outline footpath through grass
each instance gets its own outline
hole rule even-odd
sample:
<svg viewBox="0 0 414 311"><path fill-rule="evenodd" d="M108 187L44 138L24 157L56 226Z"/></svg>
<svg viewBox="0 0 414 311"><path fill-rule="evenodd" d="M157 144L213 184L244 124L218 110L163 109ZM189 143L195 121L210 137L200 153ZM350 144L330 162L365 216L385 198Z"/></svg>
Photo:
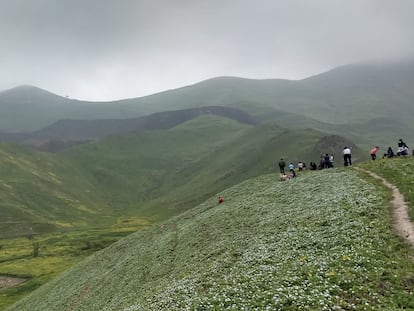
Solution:
<svg viewBox="0 0 414 311"><path fill-rule="evenodd" d="M385 159L379 159L375 161L363 162L360 166L373 172L383 177L393 184L399 188L400 192L404 195L405 201L407 201L409 206L409 215L412 221L414 221L414 157L395 157L397 158Z"/></svg>
<svg viewBox="0 0 414 311"><path fill-rule="evenodd" d="M161 225L135 233L96 253L80 264L67 271L15 305L9 310L107 310L357 310L389 310L414 309L413 285L414 281L413 250L393 234L388 200L390 195L381 187L365 181L353 169L334 169L304 174L295 180L278 182L275 175L267 175L247 181L220 193L225 197L225 204L217 205L215 196L197 207Z"/></svg>

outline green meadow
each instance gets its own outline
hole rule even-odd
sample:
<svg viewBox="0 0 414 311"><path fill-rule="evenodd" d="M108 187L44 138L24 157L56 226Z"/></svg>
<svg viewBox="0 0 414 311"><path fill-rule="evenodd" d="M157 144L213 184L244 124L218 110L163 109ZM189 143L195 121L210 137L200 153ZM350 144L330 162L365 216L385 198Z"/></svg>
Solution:
<svg viewBox="0 0 414 311"><path fill-rule="evenodd" d="M53 233L39 235L5 239L0 240L0 276L14 277L26 279L24 283L17 286L0 290L0 310L1 310L22 298L40 286L46 283L64 271L93 253L106 247L130 233L134 231L142 229L142 226L130 227L127 230L115 228L111 229L73 231L64 233Z"/></svg>

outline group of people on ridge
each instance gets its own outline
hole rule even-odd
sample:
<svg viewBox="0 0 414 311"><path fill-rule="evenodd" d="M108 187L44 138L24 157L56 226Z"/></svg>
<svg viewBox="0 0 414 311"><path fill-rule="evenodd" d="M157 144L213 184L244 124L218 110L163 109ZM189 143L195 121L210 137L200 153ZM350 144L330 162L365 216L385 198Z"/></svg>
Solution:
<svg viewBox="0 0 414 311"><path fill-rule="evenodd" d="M408 156L409 154L409 150L407 144L401 139L399 139L397 152L396 155L391 147L388 147L387 151L383 154L383 158L391 158L395 156ZM377 146L373 148L372 148L370 152L370 155L372 160L376 160L376 154L379 149L379 147Z"/></svg>
<svg viewBox="0 0 414 311"><path fill-rule="evenodd" d="M295 165L291 162L287 165L282 157L278 163L280 174L280 180L284 181L285 180L297 177L295 170ZM334 161L334 155L326 153L321 155L319 165L312 161L309 165L310 170L315 170L319 169L332 168ZM352 166L352 147L345 146L342 151L344 166ZM397 156L409 156L408 148L407 144L400 138L398 142L398 147ZM370 151L370 155L372 160L376 160L379 147L375 145ZM395 156L394 152L390 146L387 151L382 158L391 158ZM306 166L305 162L299 161L297 165L298 171L302 171ZM288 173L285 172L286 165L288 168Z"/></svg>

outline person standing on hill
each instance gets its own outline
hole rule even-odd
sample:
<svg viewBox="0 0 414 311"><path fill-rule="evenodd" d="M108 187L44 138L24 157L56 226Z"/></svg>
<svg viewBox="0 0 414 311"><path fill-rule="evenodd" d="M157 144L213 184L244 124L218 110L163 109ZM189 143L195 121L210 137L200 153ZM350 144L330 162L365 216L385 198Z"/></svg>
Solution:
<svg viewBox="0 0 414 311"><path fill-rule="evenodd" d="M328 153L326 153L323 158L324 159L323 163L323 167L324 169L328 169L330 166L330 157Z"/></svg>
<svg viewBox="0 0 414 311"><path fill-rule="evenodd" d="M280 173L284 175L285 175L285 168L286 164L284 160L282 159L284 158L281 158L278 164L279 165Z"/></svg>
<svg viewBox="0 0 414 311"><path fill-rule="evenodd" d="M352 159L351 152L351 148L350 148L346 146L345 146L342 153L343 153L344 165L345 166L352 166L352 162L351 157Z"/></svg>
<svg viewBox="0 0 414 311"><path fill-rule="evenodd" d="M372 148L370 152L371 158L373 161L376 160L376 154L379 149L379 147L377 146L373 148Z"/></svg>
<svg viewBox="0 0 414 311"><path fill-rule="evenodd" d="M329 167L332 168L334 167L334 155L331 153L329 157Z"/></svg>

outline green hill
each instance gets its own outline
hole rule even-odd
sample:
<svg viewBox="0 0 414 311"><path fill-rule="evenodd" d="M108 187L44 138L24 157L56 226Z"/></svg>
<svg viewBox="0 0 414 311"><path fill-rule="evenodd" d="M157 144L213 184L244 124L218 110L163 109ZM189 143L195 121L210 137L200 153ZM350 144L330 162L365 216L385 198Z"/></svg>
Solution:
<svg viewBox="0 0 414 311"><path fill-rule="evenodd" d="M321 153L326 152L338 154L343 145L354 145L339 136L329 136L313 130L288 130L271 123L255 125L242 124L231 119L215 115L208 114L196 117L170 129L143 131L122 135L114 135L92 143L79 145L56 154L37 152L20 146L1 144L0 149L0 212L2 216L0 223L1 250L0 261L0 274L29 277L29 281L20 286L4 291L0 309L35 289L92 252L100 249L130 232L167 219L189 209L222 190L248 178L276 171L276 163L282 155L287 161L317 161ZM354 146L354 156L362 158L360 151ZM34 257L37 244L41 248ZM341 165L341 161L337 159L336 165Z"/></svg>
<svg viewBox="0 0 414 311"><path fill-rule="evenodd" d="M283 157L290 161L317 161L321 152L338 153L344 144L351 144L340 137L330 137L314 130L287 130L272 124L246 125L227 118L211 115L203 115L169 129L145 131L123 135L110 136L97 142L77 146L56 154L40 153L26 148L3 144L0 149L1 212L0 233L2 237L23 235L91 227L106 227L116 224L120 216L150 222L166 219L199 203L220 190L248 178L261 174L275 171L277 159ZM354 155L358 158L358 150L355 146Z"/></svg>
<svg viewBox="0 0 414 311"><path fill-rule="evenodd" d="M0 210L2 216L0 222L0 237L34 234L91 225L97 222L103 225L110 225L108 221L104 216L107 212L107 204L101 199L96 190L96 186L78 176L82 175L79 169L67 162L60 161L53 156L12 145L0 144Z"/></svg>
<svg viewBox="0 0 414 311"><path fill-rule="evenodd" d="M329 136L313 130L288 130L272 124L246 125L227 118L211 115L203 115L169 129L144 131L122 135L116 135L91 143L76 146L56 154L41 153L20 147L3 144L0 153L1 194L2 201L0 208L3 216L0 225L0 236L20 235L90 227L106 227L116 224L119 217L139 218L148 222L160 221L194 206L220 190L254 176L275 171L278 159L282 157L295 163L299 161L318 161L320 154L326 152L338 155L338 165L342 165L339 155L343 145L354 146L354 159L365 158L355 145L338 136Z"/></svg>
<svg viewBox="0 0 414 311"><path fill-rule="evenodd" d="M333 169L305 174L294 180L279 182L275 173L251 179L219 193L225 197L225 202L218 206L216 195L196 207L162 224L134 234L93 255L79 265L75 266L13 306L9 310L240 310L301 310L367 310L390 310L413 309L412 284L414 277L413 250L393 235L388 204L389 196L380 188L365 181L353 170Z"/></svg>

